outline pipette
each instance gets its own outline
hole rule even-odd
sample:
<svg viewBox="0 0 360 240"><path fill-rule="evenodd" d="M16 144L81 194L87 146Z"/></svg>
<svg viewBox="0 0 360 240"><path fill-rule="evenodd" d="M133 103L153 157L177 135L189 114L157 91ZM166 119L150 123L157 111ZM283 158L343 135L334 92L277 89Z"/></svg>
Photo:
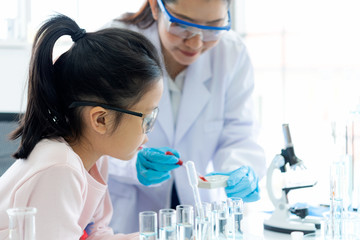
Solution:
<svg viewBox="0 0 360 240"><path fill-rule="evenodd" d="M191 186L193 190L193 193L195 201L197 212L200 219L201 220L204 218L200 196L198 189L198 179L194 163L193 161L187 161L185 164L186 170L187 168L187 175Z"/></svg>
<svg viewBox="0 0 360 240"><path fill-rule="evenodd" d="M197 171L198 178L199 177L202 181L207 182L207 180L204 176L200 175ZM183 161L180 159L177 160L179 161L175 164L182 166L183 166ZM165 152L166 155L173 155L174 157L174 154L170 151Z"/></svg>

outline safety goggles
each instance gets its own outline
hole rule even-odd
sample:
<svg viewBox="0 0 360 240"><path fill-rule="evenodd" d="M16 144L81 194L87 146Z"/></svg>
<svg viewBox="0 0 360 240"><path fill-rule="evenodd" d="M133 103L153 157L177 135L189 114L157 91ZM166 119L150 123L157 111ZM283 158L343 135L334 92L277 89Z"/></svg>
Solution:
<svg viewBox="0 0 360 240"><path fill-rule="evenodd" d="M170 14L168 10L166 9L164 4L162 0L157 0L159 6L164 16L163 18L168 32L184 39L188 39L200 34L202 41L215 41L219 39L224 32L230 30L231 26L231 20L229 10L227 13L227 18L226 25L221 27L215 26L209 26L196 24L179 19Z"/></svg>
<svg viewBox="0 0 360 240"><path fill-rule="evenodd" d="M131 115L139 117L141 117L143 120L142 124L143 132L144 133L146 134L151 132L154 126L159 111L158 107L154 108L152 112L149 114L145 114L128 110L123 109L108 105L94 102L86 101L74 101L76 102L72 102L69 106L69 108L75 108L81 106L98 106L102 107L106 109L112 110Z"/></svg>

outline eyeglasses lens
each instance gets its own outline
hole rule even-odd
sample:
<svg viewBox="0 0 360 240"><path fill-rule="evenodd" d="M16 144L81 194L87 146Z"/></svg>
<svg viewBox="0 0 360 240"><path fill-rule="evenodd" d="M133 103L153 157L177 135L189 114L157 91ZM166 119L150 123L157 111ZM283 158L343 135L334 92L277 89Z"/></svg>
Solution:
<svg viewBox="0 0 360 240"><path fill-rule="evenodd" d="M143 125L144 133L146 133L146 134L152 131L153 128L156 121L159 109L157 108L155 108L151 114L145 116L143 120Z"/></svg>
<svg viewBox="0 0 360 240"><path fill-rule="evenodd" d="M187 26L183 24L171 22L164 16L163 17L166 22L168 32L181 38L186 39L193 37L195 35L199 34L202 36L202 40L205 41L215 41L219 39L220 37L226 30L215 30L201 29L194 27Z"/></svg>

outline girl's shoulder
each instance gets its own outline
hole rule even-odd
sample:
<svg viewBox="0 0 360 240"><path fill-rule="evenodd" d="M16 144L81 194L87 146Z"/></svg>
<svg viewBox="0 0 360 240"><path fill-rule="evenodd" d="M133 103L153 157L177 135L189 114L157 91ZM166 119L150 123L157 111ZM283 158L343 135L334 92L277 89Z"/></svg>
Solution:
<svg viewBox="0 0 360 240"><path fill-rule="evenodd" d="M84 168L82 162L80 158L73 150L63 138L59 138L57 139L44 139L39 142L35 147L29 156L25 161L32 165L34 169L40 170L55 166L66 166L72 168L76 171L83 172Z"/></svg>

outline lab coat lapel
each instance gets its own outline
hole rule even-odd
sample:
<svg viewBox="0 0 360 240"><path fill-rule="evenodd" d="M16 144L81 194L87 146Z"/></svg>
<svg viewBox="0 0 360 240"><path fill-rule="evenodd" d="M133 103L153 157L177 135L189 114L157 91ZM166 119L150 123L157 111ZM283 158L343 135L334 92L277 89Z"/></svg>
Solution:
<svg viewBox="0 0 360 240"><path fill-rule="evenodd" d="M210 94L205 84L205 82L212 76L210 65L210 58L205 56L208 56L208 52L202 55L196 62L189 66L186 73L183 91L180 105L179 110L175 136L175 144L179 143L189 129L198 117L204 107L210 98Z"/></svg>
<svg viewBox="0 0 360 240"><path fill-rule="evenodd" d="M164 74L163 81L164 87L163 94L159 103L159 114L157 120L165 135L171 147L174 141L174 122L172 108L171 104L168 83L168 79L167 81L168 76L165 69L163 61L164 61L162 55L160 55L160 61L161 59ZM153 24L150 28L144 30L144 35L148 37L152 41L153 45L157 48L158 52L161 53L161 47L160 40L158 34L157 28L157 24Z"/></svg>
<svg viewBox="0 0 360 240"><path fill-rule="evenodd" d="M174 124L172 108L171 104L169 91L168 87L168 83L167 79L164 78L163 83L164 81L164 89L162 97L159 103L159 113L157 121L159 122L159 124L163 130L163 131L167 137L170 146L173 146L174 132Z"/></svg>

